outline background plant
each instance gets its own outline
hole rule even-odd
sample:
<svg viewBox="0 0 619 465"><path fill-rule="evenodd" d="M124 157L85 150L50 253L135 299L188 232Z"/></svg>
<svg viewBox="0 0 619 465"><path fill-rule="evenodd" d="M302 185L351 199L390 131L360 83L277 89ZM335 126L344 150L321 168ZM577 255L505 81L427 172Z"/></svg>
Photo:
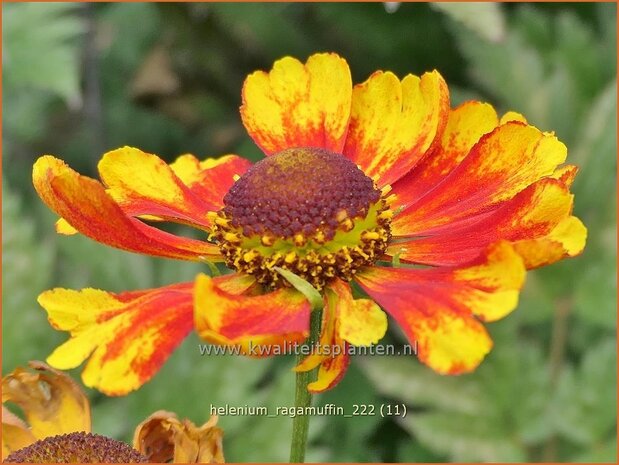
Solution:
<svg viewBox="0 0 619 465"><path fill-rule="evenodd" d="M184 151L206 157L235 152L256 161L261 155L242 128L238 114L241 84L246 75L287 54L304 59L315 51L333 50L349 61L355 83L363 80L375 69L391 69L400 75L438 68L449 83L454 104L473 98L488 100L501 109L523 112L539 129L552 130L569 146L569 161L582 167L574 187L577 214L590 229L584 256L529 273L519 309L506 320L488 326L497 345L476 373L456 378L438 376L412 358L355 357L349 373L336 389L317 398L318 403L353 404L407 403L409 415L403 419L374 417L314 417L310 429L309 461L616 461L616 6L612 4L402 4L390 14L382 4L3 4L3 375L29 359L43 359L63 338L49 327L35 300L39 292L50 287L96 287L117 291L191 280L198 271L209 272L199 265L155 259L118 252L81 237L57 237L53 231L53 216L41 205L29 181L32 162L42 153L52 153L91 176L103 151L131 144L170 160ZM210 406L292 406L292 359L252 360L235 357L200 357L195 336L190 336L150 384L125 398L108 398L90 390L97 432L129 441L132 425L156 407L174 411L199 423L208 419ZM274 461L287 459L291 421L288 417L221 417L228 461ZM385 343L404 344L404 337L392 329Z"/></svg>

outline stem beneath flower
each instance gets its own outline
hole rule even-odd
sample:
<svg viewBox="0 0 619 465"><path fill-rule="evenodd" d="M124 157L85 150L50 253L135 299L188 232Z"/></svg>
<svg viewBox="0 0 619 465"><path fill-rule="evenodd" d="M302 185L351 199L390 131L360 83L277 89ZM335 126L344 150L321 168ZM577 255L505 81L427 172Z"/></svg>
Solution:
<svg viewBox="0 0 619 465"><path fill-rule="evenodd" d="M553 324L549 358L550 386L551 392L554 396L561 376L561 372L563 368L567 344L569 327L568 326L571 309L571 302L568 300L559 300L555 305L554 319ZM558 458L558 453L559 439L556 435L552 435L547 441L542 452L542 461L547 462L555 462Z"/></svg>
<svg viewBox="0 0 619 465"><path fill-rule="evenodd" d="M304 462L309 428L309 423L310 415L296 415L293 419L293 425L290 458L290 463L300 463ZM312 395L307 388L308 384L315 379L318 367L312 370L304 372L297 372L296 377L295 404L295 411L300 407L305 411L307 407L311 407ZM312 346L318 342L320 335L322 319L322 310L312 310L310 320L310 335L304 344ZM300 363L304 357L300 352L297 356L297 363Z"/></svg>

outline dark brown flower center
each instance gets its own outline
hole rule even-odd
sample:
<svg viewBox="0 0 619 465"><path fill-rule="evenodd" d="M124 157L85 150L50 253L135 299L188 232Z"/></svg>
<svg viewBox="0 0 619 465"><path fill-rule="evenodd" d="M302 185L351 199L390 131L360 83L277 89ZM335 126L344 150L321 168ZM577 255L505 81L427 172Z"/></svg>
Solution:
<svg viewBox="0 0 619 465"><path fill-rule="evenodd" d="M390 236L390 221L391 215L381 194L372 181L353 163L342 155L316 148L295 148L282 151L257 163L236 182L224 198L224 208L211 216L214 223L213 236L217 241L228 265L232 268L255 276L259 282L274 287L286 284L273 268L283 267L304 278L320 289L331 279L337 277L350 280L359 267L373 263L383 254Z"/></svg>
<svg viewBox="0 0 619 465"><path fill-rule="evenodd" d="M323 232L327 240L332 239L343 215L352 218L365 216L370 205L378 201L380 194L370 179L353 163L342 155L320 149L300 148L284 150L255 164L247 173L236 182L224 198L224 213L232 219L232 226L241 228L245 237L255 234L271 234L277 237L292 237L299 233L309 236L319 231Z"/></svg>
<svg viewBox="0 0 619 465"><path fill-rule="evenodd" d="M6 458L5 463L147 463L148 459L125 443L108 438L104 436L82 432L75 432L46 438L36 442L27 447L14 452Z"/></svg>

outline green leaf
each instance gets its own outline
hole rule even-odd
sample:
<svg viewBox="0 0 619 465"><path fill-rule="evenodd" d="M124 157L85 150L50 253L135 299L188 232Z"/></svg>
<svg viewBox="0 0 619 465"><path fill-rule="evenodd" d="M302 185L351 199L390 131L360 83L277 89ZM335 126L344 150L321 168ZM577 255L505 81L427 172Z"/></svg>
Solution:
<svg viewBox="0 0 619 465"><path fill-rule="evenodd" d="M291 285L305 296L311 304L313 311L319 310L323 308L323 301L322 297L317 289L313 287L310 283L290 271L280 267L274 267L274 269L286 279Z"/></svg>
<svg viewBox="0 0 619 465"><path fill-rule="evenodd" d="M504 38L505 32L505 21L501 4L494 3L471 2L471 3L432 2L431 5L436 9L443 12L452 19L461 23L468 28L476 33L481 37L491 42L499 42Z"/></svg>
<svg viewBox="0 0 619 465"><path fill-rule="evenodd" d="M262 51L274 59L278 58L289 53L291 46L305 55L313 52L311 39L304 32L301 25L293 20L292 10L300 8L296 5L284 4L274 4L265 9L262 4L254 3L233 4L229 3L218 3L210 5L210 9L220 22L222 26L228 30L231 36L238 38L247 44L247 48L252 52ZM222 63L221 69L227 68L226 64ZM281 37L286 37L286 41L282 41Z"/></svg>
<svg viewBox="0 0 619 465"><path fill-rule="evenodd" d="M593 34L590 26L577 19L572 13L563 11L551 16L532 6L518 5L515 18L503 41L493 44L470 33L459 24L451 24L458 45L469 62L469 72L473 79L496 99L504 111L510 109L523 113L531 123L545 130L554 130L562 140L569 144L576 140L576 133L585 112L589 99L598 93L613 74L612 67L606 66L601 56L607 39Z"/></svg>
<svg viewBox="0 0 619 465"><path fill-rule="evenodd" d="M574 14L567 12L558 16L556 25L557 33L557 42L561 44L557 51L556 59L565 64L570 74L578 84L578 92L590 99L596 96L598 92L616 72L616 68L603 62L601 47L598 46L594 31Z"/></svg>
<svg viewBox="0 0 619 465"><path fill-rule="evenodd" d="M437 455L432 452L426 447L421 444L417 441L408 440L402 442L397 452L397 463L435 463L444 461L444 455Z"/></svg>
<svg viewBox="0 0 619 465"><path fill-rule="evenodd" d="M377 414L375 415L348 417L337 415L323 418L325 424L320 433L320 443L328 445L332 453L327 460L336 462L343 461L378 461L381 457L377 448L387 446L381 443L371 449L373 455L368 456L368 451L358 445L366 442L376 432L383 419ZM343 408L345 413L352 413L355 405L361 405L374 406L377 413L379 411L382 400L370 381L359 368L357 363L363 357L354 357L352 362L345 375L336 388L319 395L314 404L319 405L331 404ZM338 431L337 435L332 434L333 431Z"/></svg>
<svg viewBox="0 0 619 465"><path fill-rule="evenodd" d="M582 454L575 457L574 462L577 463L617 463L617 438L614 437L603 443L597 444L589 448Z"/></svg>
<svg viewBox="0 0 619 465"><path fill-rule="evenodd" d="M67 103L78 104L80 99L79 84L79 41L77 40L84 30L82 20L76 13L76 3L48 3L34 2L32 3L18 3L5 5L3 9L3 65L7 89L41 89L49 91L62 97Z"/></svg>
<svg viewBox="0 0 619 465"><path fill-rule="evenodd" d="M553 433L546 411L549 397L548 371L539 345L520 339L518 319L511 317L489 326L496 346L474 373L456 377L440 375L408 358L375 358L363 360L363 369L381 394L409 405L408 414L402 424L421 444L440 456L447 456L454 461L518 461L527 459L525 445L538 445Z"/></svg>
<svg viewBox="0 0 619 465"><path fill-rule="evenodd" d="M429 412L408 415L400 421L403 427L408 430L424 444L436 452L446 453L450 461L483 462L521 462L526 461L526 456L521 448L514 439L510 438L501 428L497 428L497 424L475 414L470 414L451 412Z"/></svg>
<svg viewBox="0 0 619 465"><path fill-rule="evenodd" d="M419 406L444 408L460 412L473 413L479 410L483 404L479 384L466 378L444 377L438 375L412 358L398 357L367 357L359 361L363 371L382 395L404 401L406 403Z"/></svg>
<svg viewBox="0 0 619 465"><path fill-rule="evenodd" d="M478 421L488 421L495 424L495 428L503 430L506 437L513 438L521 445L534 446L542 443L548 439L554 431L550 421L547 407L551 394L551 388L547 356L539 339L527 335L517 316L528 309L516 309L517 314L489 326L495 346L473 375L483 387L483 398L488 400L484 405L482 413L490 420L479 419ZM545 330L540 332L543 339L548 338Z"/></svg>
<svg viewBox="0 0 619 465"><path fill-rule="evenodd" d="M615 436L617 401L616 395L617 375L615 368L617 366L616 339L612 338L606 338L591 347L584 355L577 369L567 366L563 370L556 396L553 397L550 407L557 430L565 437L577 443L589 447L604 441L610 437Z"/></svg>
<svg viewBox="0 0 619 465"><path fill-rule="evenodd" d="M544 71L544 63L539 53L534 49L528 46L522 36L512 29L500 44L490 43L471 33L459 24L452 24L452 29L456 37L456 42L468 60L469 66L469 75L488 92L498 99L505 109L511 109L522 112L535 121L535 114L532 107L538 102L542 93L538 84L543 81Z"/></svg>
<svg viewBox="0 0 619 465"><path fill-rule="evenodd" d="M577 194L575 210L583 210L579 212L588 216L605 211L603 207L593 210L591 207L600 205L600 192L604 193L609 200L616 196L611 193L616 190L616 176L608 176L616 171L616 155L617 137L616 133L617 111L617 94L616 85L614 80L606 85L592 102L582 123L577 132L577 142L571 151L569 161L581 166L581 170L574 185L574 190Z"/></svg>
<svg viewBox="0 0 619 465"><path fill-rule="evenodd" d="M578 259L581 263L580 268L587 271L579 276L574 289L574 313L585 322L613 329L616 325L616 249L616 176L608 174L616 172L616 153L617 145L616 126L617 120L616 87L613 81L592 104L579 135L579 143L571 154L574 162L580 165L581 169L573 188L575 195L575 212L583 221L588 228L588 240L583 256Z"/></svg>

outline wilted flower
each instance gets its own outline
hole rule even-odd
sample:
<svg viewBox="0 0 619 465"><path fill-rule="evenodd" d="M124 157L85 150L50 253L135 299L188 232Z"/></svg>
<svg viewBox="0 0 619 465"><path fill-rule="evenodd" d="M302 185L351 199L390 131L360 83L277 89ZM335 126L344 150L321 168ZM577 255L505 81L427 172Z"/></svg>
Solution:
<svg viewBox="0 0 619 465"><path fill-rule="evenodd" d="M191 463L223 463L222 430L216 427L217 417L213 417L199 429L188 420L179 421L173 413L157 411L135 429L135 449L122 442L96 434L91 434L91 418L89 401L79 386L67 375L51 368L42 362L32 361L28 364L33 370L19 367L2 379L2 460L9 462L44 463L115 463L166 462L174 458L174 462ZM26 422L19 418L4 406L5 401L16 404L23 412Z"/></svg>
<svg viewBox="0 0 619 465"><path fill-rule="evenodd" d="M3 460L11 453L44 438L75 432L91 432L90 406L87 398L78 385L67 375L48 366L41 362L33 361L29 363L31 370L20 366L2 378L2 456ZM27 424L4 406L7 401L17 405L22 411Z"/></svg>
<svg viewBox="0 0 619 465"><path fill-rule="evenodd" d="M134 436L134 447L147 455L152 462L163 463L224 463L223 447L222 443L223 433L221 429L216 426L218 418L214 416L207 422L199 427L189 420L179 420L173 412L159 411L153 414L136 428Z"/></svg>

